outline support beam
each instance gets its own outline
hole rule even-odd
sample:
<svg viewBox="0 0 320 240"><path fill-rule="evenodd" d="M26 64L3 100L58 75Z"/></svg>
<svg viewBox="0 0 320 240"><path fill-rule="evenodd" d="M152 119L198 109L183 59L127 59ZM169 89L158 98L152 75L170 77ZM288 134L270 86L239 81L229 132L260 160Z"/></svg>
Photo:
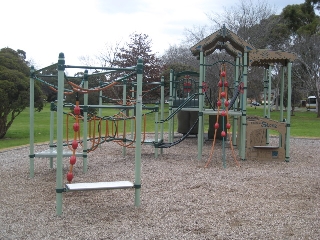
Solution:
<svg viewBox="0 0 320 240"><path fill-rule="evenodd" d="M141 203L140 197L141 185L141 134L142 112L142 89L143 67L143 60L139 58L137 65L137 86L136 107L136 133L135 164L135 180L134 184L135 188L135 206L139 207Z"/></svg>
<svg viewBox="0 0 320 240"><path fill-rule="evenodd" d="M204 80L204 74L205 70L204 61L204 55L202 50L200 53L200 61L199 80L199 92L198 90L199 96L198 95L199 103L199 110L198 108L199 113L198 132L198 160L201 160L202 156L203 135L203 112L203 101L202 84Z"/></svg>
<svg viewBox="0 0 320 240"><path fill-rule="evenodd" d="M65 61L64 54L60 52L58 60L58 90L57 97L58 101L57 106L57 158L56 181L56 213L58 216L62 214L62 198L63 198L62 194L61 189L63 189L63 106L64 84L64 79Z"/></svg>
<svg viewBox="0 0 320 240"><path fill-rule="evenodd" d="M34 72L34 68L35 67L31 66L30 73L30 106L29 111L30 115L29 134L30 151L29 154L29 174L30 178L33 178L34 176L34 81L33 76Z"/></svg>
<svg viewBox="0 0 320 240"><path fill-rule="evenodd" d="M290 161L290 135L291 111L291 101L292 89L291 76L291 72L292 64L293 63L289 62L287 64L287 75L288 87L287 106L287 120L286 118L287 125L286 144L286 156L285 161L288 162Z"/></svg>

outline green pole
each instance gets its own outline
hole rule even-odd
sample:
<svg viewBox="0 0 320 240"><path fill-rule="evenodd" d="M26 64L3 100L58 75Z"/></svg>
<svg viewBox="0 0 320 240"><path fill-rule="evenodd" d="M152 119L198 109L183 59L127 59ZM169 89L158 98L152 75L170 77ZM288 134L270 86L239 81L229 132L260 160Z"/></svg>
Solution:
<svg viewBox="0 0 320 240"><path fill-rule="evenodd" d="M245 152L246 148L246 123L247 125L246 116L247 97L247 69L248 71L247 60L248 54L245 50L243 58L243 80L244 88L242 100L242 107L241 126L241 152L240 154L241 160L245 160L246 154Z"/></svg>
<svg viewBox="0 0 320 240"><path fill-rule="evenodd" d="M57 96L58 100L57 107L57 155L56 184L56 213L58 216L62 214L62 203L63 181L63 107L64 85L64 79L65 61L64 54L60 52L58 62L58 91Z"/></svg>
<svg viewBox="0 0 320 240"><path fill-rule="evenodd" d="M30 116L29 133L30 150L29 154L29 172L30 178L33 178L34 176L34 81L33 76L34 70L34 66L31 66L30 73L30 97L29 95L30 105L29 111Z"/></svg>
<svg viewBox="0 0 320 240"><path fill-rule="evenodd" d="M281 77L280 94L280 121L283 122L284 120L284 109L283 105L284 95L284 66L281 66Z"/></svg>
<svg viewBox="0 0 320 240"><path fill-rule="evenodd" d="M173 99L174 77L174 72L172 68L170 71L170 89L169 106L169 115L170 117L172 113ZM173 128L173 124L174 118L171 118L169 121L169 129L168 140L169 142L173 142L173 133L174 135Z"/></svg>
<svg viewBox="0 0 320 240"><path fill-rule="evenodd" d="M199 101L199 112L198 132L198 160L201 160L202 158L202 154L203 136L202 126L203 124L203 99L202 88L202 84L204 80L204 55L202 49L200 52L200 60L199 79L199 97L198 95Z"/></svg>
<svg viewBox="0 0 320 240"><path fill-rule="evenodd" d="M287 106L288 104L287 111L287 117L286 121L287 121L286 127L287 125L286 138L286 144L285 155L286 153L285 161L288 162L290 161L290 135L291 111L291 100L292 90L291 77L291 73L292 63L288 62L287 65L287 71L288 87Z"/></svg>
<svg viewBox="0 0 320 240"><path fill-rule="evenodd" d="M271 86L272 80L272 67L273 66L269 65L268 70L268 109L267 118L270 119L271 115L271 92L272 84ZM270 133L269 129L266 129L266 145L269 145L269 131Z"/></svg>
<svg viewBox="0 0 320 240"><path fill-rule="evenodd" d="M132 117L131 122L131 139L133 139L134 130L135 126L134 125L135 121ZM132 91L131 96L133 100L135 96L134 89L135 91L135 89L133 83L131 89ZM128 111L131 111L132 115L136 115L134 113L134 109Z"/></svg>
<svg viewBox="0 0 320 240"><path fill-rule="evenodd" d="M163 123L164 117L164 76L162 76L161 79L161 106L160 104L161 108L160 119L161 119L160 130L160 138L163 142L164 132L164 121ZM163 154L163 148L160 149L160 154Z"/></svg>
<svg viewBox="0 0 320 240"><path fill-rule="evenodd" d="M158 121L159 119L159 105L157 102L156 106L155 119L155 143L158 144L159 140L159 135L158 137L159 131ZM155 148L155 158L159 157L158 156L158 148Z"/></svg>
<svg viewBox="0 0 320 240"><path fill-rule="evenodd" d="M84 116L83 127L83 173L86 173L87 171L88 165L87 152L88 148L87 144L88 144L87 140L88 130L88 93L84 93L84 107L83 112ZM88 89L88 70L85 70L84 73L84 88L87 89Z"/></svg>
<svg viewBox="0 0 320 240"><path fill-rule="evenodd" d="M101 106L103 103L102 99L103 95L103 93L101 89L99 92L99 105ZM99 108L99 117L102 117L102 108ZM100 83L100 87L102 83L102 82L101 80ZM101 148L101 145L99 145L99 148Z"/></svg>
<svg viewBox="0 0 320 240"><path fill-rule="evenodd" d="M267 80L268 82L267 77L267 70L265 67L264 72L264 117L267 117L266 101L267 97L266 99L267 95L267 87L268 89L267 82L268 84Z"/></svg>
<svg viewBox="0 0 320 240"><path fill-rule="evenodd" d="M54 131L54 116L55 106L54 102L51 102L50 113L50 150L53 150ZM52 170L53 166L53 157L50 157L50 167Z"/></svg>
<svg viewBox="0 0 320 240"><path fill-rule="evenodd" d="M123 93L122 102L122 106L126 107L126 98L127 86L127 82L125 78L123 81ZM126 135L126 128L125 130L126 125L125 121L127 120L123 120L123 140L125 143ZM123 156L126 156L126 148L124 145L122 148L122 152Z"/></svg>
<svg viewBox="0 0 320 240"><path fill-rule="evenodd" d="M143 61L142 59L138 59L137 68L137 81L136 112L136 138L135 159L135 184L134 182L135 188L135 206L139 207L141 202L140 198L141 184L141 134L142 112L142 89L143 67Z"/></svg>
<svg viewBox="0 0 320 240"><path fill-rule="evenodd" d="M232 140L233 146L237 146L237 140L236 142L237 134L237 124L238 116L233 116L232 136ZM239 84L238 80L239 74L239 63L240 65L239 57L236 57L235 71L235 75L234 82L235 89L237 88ZM235 112L236 110L236 105L235 107L236 102L235 101L233 108Z"/></svg>
<svg viewBox="0 0 320 240"><path fill-rule="evenodd" d="M100 90L99 93L99 105L102 105L103 104L102 97L102 90ZM99 117L102 117L102 108L99 108ZM101 86L101 82L100 80L100 84Z"/></svg>
<svg viewBox="0 0 320 240"><path fill-rule="evenodd" d="M280 71L281 76L280 91L280 122L284 122L284 109L283 105L284 93L284 66L281 66L281 73ZM283 135L282 137L280 133L279 134L279 147L282 147L284 143L283 140Z"/></svg>

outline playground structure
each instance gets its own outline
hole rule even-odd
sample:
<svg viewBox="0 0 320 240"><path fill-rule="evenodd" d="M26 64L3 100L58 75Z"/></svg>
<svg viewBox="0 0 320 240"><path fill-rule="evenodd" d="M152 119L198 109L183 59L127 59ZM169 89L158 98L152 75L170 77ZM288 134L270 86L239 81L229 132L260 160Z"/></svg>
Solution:
<svg viewBox="0 0 320 240"><path fill-rule="evenodd" d="M234 109L228 111L228 115L233 116L232 130L232 143L240 142L239 151L240 159L245 160L252 155L246 155L247 146L247 125L248 125L246 109L247 93L247 76L249 67L264 67L264 102L266 102L266 98L271 99L271 84L272 66L275 64L281 64L280 103L280 120L278 124L285 124L286 132L281 135L286 139L282 139L286 143L281 143L285 151L285 161L289 161L290 157L290 148L289 144L290 136L290 111L287 111L287 117L284 119L283 95L284 97L285 70L287 75L287 109L291 109L291 73L292 63L296 58L295 54L287 52L262 49L256 49L250 44L246 42L224 26L221 29L210 35L196 44L190 49L193 55L200 60L199 79L199 88L198 92L199 104L198 109L199 113L198 138L198 159L202 159L203 135L203 121L204 115L218 115L220 111L212 110L208 110L204 108L204 95L202 91L203 82L206 81L205 73L207 67L211 67L211 64L206 64L206 57L215 51L224 49L230 56L234 57L235 75L234 84L236 88L240 83L243 92L239 98L241 108L238 110ZM267 131L265 145L256 149L257 151L272 152L274 150L268 145L269 131ZM264 106L264 115L267 121L269 121L271 108ZM273 127L268 127L259 126L266 131ZM237 130L237 121L238 116L240 123ZM228 108L234 104L231 100ZM239 95L239 91L235 96Z"/></svg>
<svg viewBox="0 0 320 240"><path fill-rule="evenodd" d="M71 143L71 151L65 151L64 134L64 107L71 107L63 103L65 93L66 95L65 82L66 78L65 69L71 68L90 69L89 67L65 65L64 53L60 53L57 65L58 72L57 79L58 79L57 94L57 106L51 104L50 129L50 149L39 153L34 153L34 81L41 77L41 73L44 69L36 71L31 67L30 88L30 153L29 157L30 161L30 178L34 177L34 158L50 158L50 167L52 167L53 158L56 158L56 215L62 215L62 193L70 191L97 190L108 189L114 189L135 188L135 205L140 206L141 174L141 164L142 126L141 126L143 114L142 113L143 109L148 109L148 107L142 105L142 99L143 95L142 88L143 63L140 58L136 66L129 68L113 68L91 67L91 69L99 69L106 71L131 72L127 75L122 80L130 76L137 75L134 90L136 96L134 105L127 105L127 94L123 95L122 105L102 105L102 99L100 95L99 105L88 105L88 95L89 91L87 77L88 79L88 70L84 71L84 87L73 85L73 90L81 91L84 95L84 105L79 105L78 101L74 107L73 118L75 121L73 125L74 137ZM71 183L73 176L72 169L77 157L82 157L83 161L83 172L87 172L87 163L88 153L90 149L87 145L88 141L88 129L90 129L88 118L88 108L108 108L131 110L135 112L135 122L133 122L135 135L134 143L135 151L135 171L134 182L128 181L103 182L89 183ZM64 186L63 165L63 157L70 157L70 168L67 174L67 179L69 183ZM53 142L54 128L54 112L57 111L57 142L55 147ZM116 140L116 135L118 134L118 130L112 130L114 136L108 138L110 141L121 140L125 143L127 139L125 137L125 130L121 138ZM80 127L80 117L81 109L83 110L82 127L81 126L83 138L81 143L78 138ZM96 136L93 135L91 140L95 142L95 147L101 144L101 138L100 134L96 143ZM93 90L102 92L106 87L115 85L114 82ZM158 124L158 105L150 110L155 112L156 119L155 120ZM158 145L158 127L156 123L156 136L152 143ZM82 144L83 152L77 152L79 143ZM119 117L115 121L115 117L110 121L114 123ZM122 144L124 153L126 146ZM96 123L96 119L94 117L94 127ZM108 141L105 134L104 141ZM70 145L68 140L66 146ZM159 83L159 85L164 86L164 84ZM123 89L124 93L126 93L126 89ZM127 116L122 116L123 120ZM118 129L118 124L114 127ZM161 92L163 95L163 86ZM95 132L95 128L91 131ZM126 126L123 126L124 131ZM155 149L156 154L158 149ZM107 74L106 72L101 74Z"/></svg>
<svg viewBox="0 0 320 240"><path fill-rule="evenodd" d="M143 95L142 86L143 65L140 59L135 67L127 68L114 68L65 65L64 53L60 53L57 65L58 71L58 85L56 89L58 94L57 107L52 103L50 122L50 149L40 153L34 153L34 101L33 94L34 82L44 69L36 71L31 67L30 88L30 177L34 177L34 158L40 157L50 158L50 168L54 157L57 161L56 184L56 209L57 215L62 215L62 193L70 191L135 188L135 205L140 206L141 174L141 145L146 142L155 146L155 157L158 157L158 149L168 148L174 146L182 141L191 134L197 135L198 160L202 160L202 151L204 139L204 118L207 114L213 121L213 144L210 156L212 157L215 140L220 136L223 142L223 152L222 156L223 166L226 167L225 150L225 142L229 136L230 145L236 162L238 164L234 152L234 148L238 148L241 160L252 159L266 159L275 158L289 161L290 157L289 141L290 137L290 111L287 112L287 119L284 118L283 98L284 91L285 69L287 73L288 89L288 110L291 106L291 66L295 58L294 54L285 52L255 49L250 45L229 30L224 27L207 37L191 48L191 53L200 59L200 68L199 73L190 71L178 73L170 72L170 83L169 116L164 119L164 77L158 84L161 88L160 113L160 121L158 116L159 106L149 108L155 115L155 140L148 141L142 138L143 109L149 109L143 105L142 99ZM71 183L73 177L72 170L76 157L83 158L83 172L87 172L87 165L88 153L106 141L116 141L123 147L124 156L127 146L135 146L135 171L134 182L126 181L85 183ZM281 82L280 117L279 123L270 119L270 108L264 107L264 118L246 116L247 82L248 67L264 67L265 101L267 94L269 100L271 93L271 76L272 66L276 63L282 65L281 70L282 78ZM65 70L69 68L76 68L85 69L83 87L75 84L70 84L73 92L84 94L84 104L64 105L64 94L69 94L64 87L66 77ZM205 108L204 103L207 89L206 68L221 63L217 109L209 102L210 108ZM95 89L89 89L87 83L88 73L87 69L97 69L108 71L131 72L116 81L106 83ZM215 51L223 49L234 58L234 62L229 64L234 66L235 76L233 80L234 92L232 98L228 98L228 89L230 81L227 77L225 66L226 61L219 61L213 64L206 64L206 57ZM102 105L102 90L115 86L117 81L123 83L123 97L120 105ZM74 107L74 114L69 114L74 121L73 127L74 137L65 145L72 145L70 151L64 151L63 125L64 107ZM177 130L184 135L178 141L173 141L174 133L174 117L185 119L186 113L189 120L186 128ZM101 110L106 107L125 110L126 114L121 112L116 116L106 118L102 117ZM269 129L278 131L280 135L278 147L269 145ZM128 102L125 78L136 75L136 81L132 86L132 96ZM88 105L88 94L91 90L100 92L99 105ZM70 167L66 177L69 183L64 186L62 162L64 157L70 157ZM107 123L105 128L109 128L108 121L114 129L110 132L106 130L104 137L98 129L98 136L94 134L103 122ZM99 117L88 120L88 108L99 108ZM169 121L168 143L163 142L163 125L165 121ZM57 112L57 145L53 144L54 120L54 112ZM131 139L127 138L125 125L127 121L131 121ZM123 133L121 137L117 135L121 119L123 123ZM129 116L126 111L134 111L134 118ZM81 127L83 140L79 140L79 131ZM78 146L81 142L83 151L78 153ZM86 146L90 140L93 145L90 147ZM234 102L238 102L239 108L234 106ZM206 167L211 162L209 158ZM192 78L199 78L198 82ZM81 117L80 110L84 110Z"/></svg>

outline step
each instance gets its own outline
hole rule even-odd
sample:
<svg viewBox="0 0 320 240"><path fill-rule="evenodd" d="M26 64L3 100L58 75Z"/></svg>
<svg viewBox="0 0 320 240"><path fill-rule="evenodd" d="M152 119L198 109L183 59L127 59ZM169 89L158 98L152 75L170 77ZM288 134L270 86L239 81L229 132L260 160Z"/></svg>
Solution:
<svg viewBox="0 0 320 240"><path fill-rule="evenodd" d="M261 149L277 149L280 147L278 146L271 146L265 145L267 146L253 146L254 148Z"/></svg>
<svg viewBox="0 0 320 240"><path fill-rule="evenodd" d="M120 189L133 188L134 186L134 184L132 182L128 181L116 181L112 182L101 182L81 183L76 183L66 184L66 190L69 191L80 191L99 190L103 190Z"/></svg>
<svg viewBox="0 0 320 240"><path fill-rule="evenodd" d="M57 152L55 148L53 149L49 149L41 152L35 153L35 157L42 158L56 157L57 156ZM64 156L62 157L69 157L73 155L72 151L64 150L62 155ZM77 151L75 155L78 157L82 157L83 155L83 153L78 152Z"/></svg>

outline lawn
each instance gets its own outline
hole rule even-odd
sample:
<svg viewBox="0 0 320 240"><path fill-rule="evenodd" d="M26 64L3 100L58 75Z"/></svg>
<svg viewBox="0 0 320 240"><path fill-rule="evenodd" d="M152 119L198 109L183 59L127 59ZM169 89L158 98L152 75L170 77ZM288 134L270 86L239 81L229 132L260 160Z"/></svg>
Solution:
<svg viewBox="0 0 320 240"><path fill-rule="evenodd" d="M316 118L316 112L309 112L304 109L300 109L294 113L294 116L291 116L291 136L296 137L320 138L320 119ZM15 120L6 135L5 138L0 140L0 149L25 145L29 144L29 108L26 108ZM43 111L35 113L35 143L49 142L50 108L50 104L47 104L43 110ZM146 132L155 132L155 123L154 113L146 115ZM261 106L256 108L248 106L247 111L247 115L252 115L263 116L263 107ZM118 110L112 109L103 109L102 116L111 116L119 112ZM271 118L275 120L279 120L279 111L273 111L271 114ZM70 118L69 129L69 138L73 138L72 125L74 121ZM209 129L208 122L208 117L205 115L204 126L205 131ZM168 108L168 104L165 104L164 119L168 116L169 112ZM168 132L168 121L164 125L164 131ZM123 123L120 123L119 130L121 132L123 127ZM127 129L130 129L130 121L127 121ZM175 118L175 129L177 129L177 118ZM146 109L143 113L147 113ZM142 125L142 129L144 129L144 125ZM98 131L96 129L96 137ZM286 117L286 112L283 116ZM64 110L68 112L68 109ZM160 112L159 114L159 120L160 118Z"/></svg>

